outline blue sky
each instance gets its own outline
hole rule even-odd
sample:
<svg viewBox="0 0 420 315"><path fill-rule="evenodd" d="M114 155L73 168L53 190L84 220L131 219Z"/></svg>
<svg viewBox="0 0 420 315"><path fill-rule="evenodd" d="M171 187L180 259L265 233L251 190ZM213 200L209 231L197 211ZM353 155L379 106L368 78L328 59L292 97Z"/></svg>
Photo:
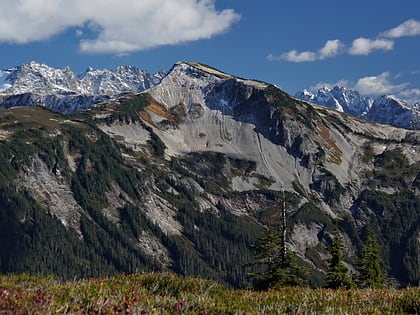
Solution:
<svg viewBox="0 0 420 315"><path fill-rule="evenodd" d="M63 68L68 65L76 72L82 72L89 66L96 68L114 68L118 65L130 64L152 72L169 68L178 60L202 62L241 77L262 80L275 84L292 94L299 90L337 84L357 89L365 95L393 94L410 102L420 102L420 0L358 0L348 1L316 0L88 0L0 0L0 68L5 69L34 60L54 67Z"/></svg>

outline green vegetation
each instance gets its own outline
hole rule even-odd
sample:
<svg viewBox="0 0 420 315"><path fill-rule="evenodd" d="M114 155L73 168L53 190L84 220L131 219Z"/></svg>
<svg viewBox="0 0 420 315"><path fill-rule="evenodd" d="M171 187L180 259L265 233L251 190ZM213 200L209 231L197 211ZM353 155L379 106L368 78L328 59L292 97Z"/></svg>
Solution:
<svg viewBox="0 0 420 315"><path fill-rule="evenodd" d="M375 157L374 162L375 169L369 175L368 173L369 183L372 187L381 186L388 186L397 187L403 191L409 191L413 185L415 185L416 176L420 173L420 162L410 165L409 161L401 151L397 149L398 150L386 151Z"/></svg>
<svg viewBox="0 0 420 315"><path fill-rule="evenodd" d="M275 290L260 292L227 289L221 285L212 281L196 278L182 277L171 274L123 275L107 278L61 282L54 278L28 276L24 274L4 276L0 277L0 313L41 314L98 314L234 314L384 314L420 314L420 288L413 288L401 290L391 289L378 290L370 289L362 289L339 290L286 287Z"/></svg>
<svg viewBox="0 0 420 315"><path fill-rule="evenodd" d="M321 224L331 229L333 226L331 218L323 211L312 202L307 202L292 215L290 219L292 223L304 223L308 225L314 223Z"/></svg>
<svg viewBox="0 0 420 315"><path fill-rule="evenodd" d="M328 263L324 259L326 237L334 228L332 219L313 195L297 181L293 183L296 193L286 192L283 200L281 192L270 190L272 179L256 173L257 163L214 152L197 152L168 161L164 159L165 145L154 131L142 122L141 111L150 104L146 95L126 96L122 101L64 117L39 108L11 109L0 113L0 245L0 273L27 272L33 274L54 274L61 280L111 276L122 272L127 274L166 270L186 276L202 276L234 288L251 287L245 271L255 273L254 284L262 288L302 284L302 277L314 286L322 286L326 280L331 287L347 287L340 241L333 242ZM364 182L370 186L360 194L348 218L339 222L339 228L358 250L362 248L360 225L368 222L375 232L385 269L404 284L418 285L420 279L418 235L420 231L420 200L416 190L420 187L419 164L411 164L400 150L391 150L375 157L372 147L366 159L375 166ZM37 196L26 191L21 178L39 157L51 175L70 190L75 201L80 205L71 228L65 227L59 219L48 212L48 203L35 200ZM288 234L298 224L317 225L319 245L308 247L304 254L321 270L329 270L327 277L320 271L311 270L310 276L303 276L300 267L305 264L290 252L285 259L278 259L278 235L266 235L256 241L264 226L278 226L281 219L281 206L284 199L290 212ZM298 119L307 132L317 118L317 110L289 99L280 90L269 91L274 112L268 123L282 123L282 119ZM151 137L145 151L132 151L102 131L96 124L134 123L147 130ZM342 186L334 175L325 170L321 173L311 188L322 195L334 212L347 188ZM181 234L171 235L156 222L152 209L162 208L161 214L170 216L182 226ZM234 192L230 181L236 176L253 183L259 180L254 191ZM297 137L289 149L303 159L300 147L307 139ZM156 242L154 250L160 254L155 257L141 247L149 240ZM247 270L241 266L253 260L251 244L255 244L257 263ZM366 265L360 271L359 285L374 286L362 279L364 270L376 269ZM259 256L266 245L271 247L268 257ZM272 127L273 133L282 132L282 126ZM354 263L357 257L346 257L346 262ZM288 303L289 312L300 309ZM259 118L270 117L263 112ZM362 257L369 251L363 248ZM166 276L176 282L177 277ZM226 291L234 295L236 291Z"/></svg>
<svg viewBox="0 0 420 315"><path fill-rule="evenodd" d="M104 120L107 124L111 124L118 121L125 122L141 122L139 115L149 103L146 94L140 94L138 95L130 95L123 98L118 102L114 103L111 109L107 107L97 109L100 114L102 109L104 114L107 114ZM82 112L77 112L73 114L76 117L85 117L86 115Z"/></svg>
<svg viewBox="0 0 420 315"><path fill-rule="evenodd" d="M348 268L344 265L343 260L343 242L338 230L335 228L331 246L328 249L330 256L328 260L328 268L326 277L327 285L330 288L336 289L342 287L347 288L351 288L354 284L352 280L348 274Z"/></svg>
<svg viewBox="0 0 420 315"><path fill-rule="evenodd" d="M254 262L244 265L247 267L255 267L253 272L249 272L248 276L255 281L254 285L257 289L264 290L275 288L280 288L286 286L302 286L306 284L305 278L308 274L308 271L303 267L297 264L295 255L286 249L281 235L274 228L270 227L258 238L256 243L251 246L255 252L255 258Z"/></svg>
<svg viewBox="0 0 420 315"><path fill-rule="evenodd" d="M376 238L373 233L369 228L366 233L365 243L361 250L357 267L358 273L356 280L357 284L362 287L375 288L383 288L387 283L387 278L386 273L382 264L382 259L380 253L378 244Z"/></svg>
<svg viewBox="0 0 420 315"><path fill-rule="evenodd" d="M163 157L165 152L166 146L156 134L151 127L144 126L144 128L148 131L149 131L151 139L148 141L152 147L157 157Z"/></svg>
<svg viewBox="0 0 420 315"><path fill-rule="evenodd" d="M360 196L355 208L357 216L362 215L366 215L370 220L369 226L375 231L379 241L383 244L381 254L384 258L386 268L389 268L390 274L397 277L402 280L407 284L418 285L420 279L418 269L418 267L413 268L413 264L418 264L413 260L412 255L419 249L415 245L415 231L420 229L420 198L414 191L400 192L389 194L381 191L365 190ZM407 251L410 247L410 252ZM391 251L394 254L390 255Z"/></svg>

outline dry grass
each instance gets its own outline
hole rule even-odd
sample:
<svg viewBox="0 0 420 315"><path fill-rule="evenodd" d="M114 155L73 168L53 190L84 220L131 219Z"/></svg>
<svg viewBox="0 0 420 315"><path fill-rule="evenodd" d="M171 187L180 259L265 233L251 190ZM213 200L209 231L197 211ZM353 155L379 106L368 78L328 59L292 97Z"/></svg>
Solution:
<svg viewBox="0 0 420 315"><path fill-rule="evenodd" d="M329 128L326 127L324 123L318 121L317 126L317 130L323 141L323 147L327 153L328 155L328 162L333 163L340 165L342 162L342 152L338 146L337 145L335 141L331 136L329 132Z"/></svg>

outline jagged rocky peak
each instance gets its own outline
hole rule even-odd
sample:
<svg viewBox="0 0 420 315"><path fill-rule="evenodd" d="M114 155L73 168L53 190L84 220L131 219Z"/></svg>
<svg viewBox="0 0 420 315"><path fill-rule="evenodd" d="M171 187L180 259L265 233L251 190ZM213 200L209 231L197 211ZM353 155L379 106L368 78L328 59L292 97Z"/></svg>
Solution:
<svg viewBox="0 0 420 315"><path fill-rule="evenodd" d="M369 97L362 97L357 91L336 85L332 89L326 86L319 89L316 93L306 90L300 91L295 94L296 98L308 101L320 105L335 109L339 111L349 113L361 117L368 112L373 103L373 99Z"/></svg>
<svg viewBox="0 0 420 315"><path fill-rule="evenodd" d="M415 106L411 107L407 105L407 103L392 96L384 95L375 100L372 106L371 110L367 113L366 118L384 124L389 124L394 125L405 128L412 129L420 129L420 109Z"/></svg>
<svg viewBox="0 0 420 315"><path fill-rule="evenodd" d="M121 66L114 70L96 70L90 67L82 74L77 75L68 67L57 69L35 62L31 62L0 72L0 108L8 108L14 106L42 106L57 112L67 113L88 108L94 104L102 101L111 97L115 97L123 93L139 93L159 83L166 74L164 70L153 75L134 66Z"/></svg>
<svg viewBox="0 0 420 315"><path fill-rule="evenodd" d="M307 90L300 91L295 94L296 98L311 102L323 106L331 108L379 123L393 125L401 128L416 129L420 129L420 109L417 105L412 106L408 106L405 102L394 97L385 95L375 99L368 97L361 96L357 91L338 86L336 86L331 89L327 87L321 88L315 94Z"/></svg>
<svg viewBox="0 0 420 315"><path fill-rule="evenodd" d="M295 97L302 100L311 101L315 98L315 94L310 91L306 89L299 91L295 94Z"/></svg>
<svg viewBox="0 0 420 315"><path fill-rule="evenodd" d="M2 92L14 95L28 93L36 93L41 95L62 94L106 95L113 95L128 92L140 92L154 85L158 84L166 73L163 71L153 74L133 66L122 66L118 67L114 70L96 70L90 67L83 74L77 75L68 66L63 69L57 69L33 61L8 70L0 71L0 87Z"/></svg>
<svg viewBox="0 0 420 315"><path fill-rule="evenodd" d="M20 65L14 68L3 71L2 72L7 74L6 81L8 81L8 88L3 91L5 93L11 94L36 93L45 95L57 93L59 94L73 92L73 89L77 89L78 80L75 74L67 67L64 69L55 69L45 64L41 64L33 61L29 63Z"/></svg>

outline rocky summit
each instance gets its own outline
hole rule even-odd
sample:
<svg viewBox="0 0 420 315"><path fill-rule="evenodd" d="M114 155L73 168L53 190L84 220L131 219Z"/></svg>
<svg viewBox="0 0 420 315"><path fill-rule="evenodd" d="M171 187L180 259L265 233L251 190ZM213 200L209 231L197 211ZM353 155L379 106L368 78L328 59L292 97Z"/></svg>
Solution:
<svg viewBox="0 0 420 315"><path fill-rule="evenodd" d="M0 110L0 242L7 245L0 250L0 272L33 272L54 273L64 278L105 275L121 272L167 270L186 275L202 275L236 287L249 285L243 265L254 259L251 247L266 226L279 227L284 204L287 212L287 245L311 271L311 285L323 285L333 231L337 227L343 239L345 264L354 271L367 228L376 235L388 274L396 285L418 284L420 279L420 160L419 147L420 131L397 128L372 122L332 109L294 98L269 83L243 79L199 63L179 62L164 76L155 76L142 93L127 93L91 103L88 110L52 112L42 107L15 107ZM70 82L85 81L67 71L63 70L63 80ZM10 92L14 83L11 71L2 85ZM121 68L123 78L140 72ZM22 100L19 105L32 105Z"/></svg>

